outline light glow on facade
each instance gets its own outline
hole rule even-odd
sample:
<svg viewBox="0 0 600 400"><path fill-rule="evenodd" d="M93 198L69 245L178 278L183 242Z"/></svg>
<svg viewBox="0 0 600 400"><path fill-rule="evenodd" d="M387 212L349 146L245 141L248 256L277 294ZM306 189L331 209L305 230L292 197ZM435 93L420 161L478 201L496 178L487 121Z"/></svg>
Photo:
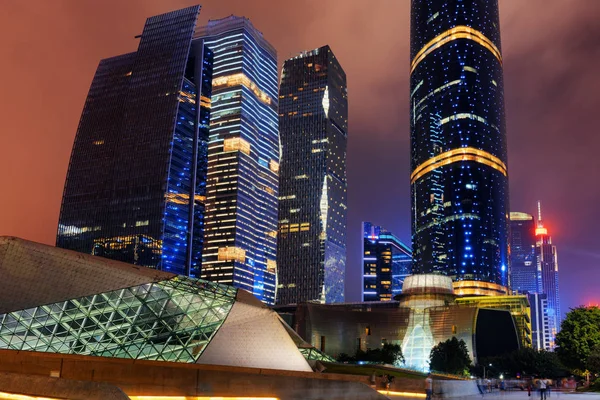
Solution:
<svg viewBox="0 0 600 400"><path fill-rule="evenodd" d="M416 54L411 63L411 75L416 68L429 54L448 43L458 39L466 39L474 41L488 50L496 57L499 63L502 64L502 57L500 51L493 42L479 31L468 26L457 26L440 34L429 42Z"/></svg>

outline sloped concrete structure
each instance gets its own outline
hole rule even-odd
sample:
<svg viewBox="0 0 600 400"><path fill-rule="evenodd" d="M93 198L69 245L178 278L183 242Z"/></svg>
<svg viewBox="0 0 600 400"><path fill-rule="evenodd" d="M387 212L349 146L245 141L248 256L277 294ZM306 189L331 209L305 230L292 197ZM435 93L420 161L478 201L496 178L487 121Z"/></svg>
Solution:
<svg viewBox="0 0 600 400"><path fill-rule="evenodd" d="M307 361L277 314L268 308L250 294L239 289L202 280L175 275L39 244L12 237L0 237L0 273L3 278L3 289L0 293L0 349L19 350L78 355L87 355L145 360L166 361L299 371L312 371Z"/></svg>

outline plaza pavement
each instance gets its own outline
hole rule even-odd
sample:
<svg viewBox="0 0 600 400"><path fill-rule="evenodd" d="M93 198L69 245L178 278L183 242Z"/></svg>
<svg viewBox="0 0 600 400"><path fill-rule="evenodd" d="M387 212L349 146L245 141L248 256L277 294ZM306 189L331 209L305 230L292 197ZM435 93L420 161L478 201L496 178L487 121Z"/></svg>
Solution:
<svg viewBox="0 0 600 400"><path fill-rule="evenodd" d="M530 398L525 391L520 391L500 392L496 391L491 393L487 393L483 398L481 395L475 396L469 396L460 398L466 400L515 400L519 399L524 400L537 400L541 398L539 392L532 392ZM551 392L551 396L546 398L549 400L600 400L600 393L581 393L559 392ZM400 399L423 400L423 397L416 398L418 397L411 398L407 397L389 396L390 399ZM434 400L438 400L438 397L434 397ZM459 400L459 398L454 398L452 400Z"/></svg>

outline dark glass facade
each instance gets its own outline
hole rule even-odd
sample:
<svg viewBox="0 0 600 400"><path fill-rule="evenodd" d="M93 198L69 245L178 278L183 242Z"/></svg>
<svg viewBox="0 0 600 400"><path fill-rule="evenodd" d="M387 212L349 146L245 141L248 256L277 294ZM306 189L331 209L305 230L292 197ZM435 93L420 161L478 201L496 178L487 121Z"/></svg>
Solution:
<svg viewBox="0 0 600 400"><path fill-rule="evenodd" d="M405 278L411 273L412 261L412 252L410 248L399 240L395 235L381 227L364 221L363 226L363 301L389 301L402 292L402 285Z"/></svg>
<svg viewBox="0 0 600 400"><path fill-rule="evenodd" d="M503 75L497 0L461 0L413 0L411 18L411 68L410 93L412 230L413 273L440 273L451 277L456 281L477 281L508 286L508 187L503 85Z"/></svg>
<svg viewBox="0 0 600 400"><path fill-rule="evenodd" d="M68 169L59 220L56 246L185 275L196 276L199 272L203 240L203 220L207 156L208 122L210 109L212 54L207 48L192 47L192 39L200 7L196 6L149 18L146 23L136 52L101 61L89 91L77 132Z"/></svg>
<svg viewBox="0 0 600 400"><path fill-rule="evenodd" d="M346 225L347 203L346 158L348 112L346 75L328 45L302 54L284 61L279 96L279 122L282 151L279 190L279 231L277 257L279 271L278 304L289 304L313 300L330 303L343 301L346 254Z"/></svg>
<svg viewBox="0 0 600 400"><path fill-rule="evenodd" d="M274 305L277 274L276 256L277 226L277 208L279 161L277 54L275 50L246 18L232 16L210 22L196 32L195 38L211 49L214 55L208 160L205 243L201 278L230 285L247 290L264 302Z"/></svg>
<svg viewBox="0 0 600 400"><path fill-rule="evenodd" d="M510 286L513 291L533 293L538 292L538 281L537 266L535 250L536 241L535 236L535 224L533 216L529 214L518 212L510 212L510 219Z"/></svg>

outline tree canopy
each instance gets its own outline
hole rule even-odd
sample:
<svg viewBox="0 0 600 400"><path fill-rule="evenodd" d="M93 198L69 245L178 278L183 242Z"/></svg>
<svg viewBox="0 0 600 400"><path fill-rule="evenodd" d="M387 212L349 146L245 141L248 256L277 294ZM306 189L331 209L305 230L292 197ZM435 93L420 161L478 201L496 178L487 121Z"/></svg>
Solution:
<svg viewBox="0 0 600 400"><path fill-rule="evenodd" d="M455 337L452 338L440 343L432 348L430 355L430 366L431 370L441 372L458 375L464 375L468 373L471 362L466 344L463 340L459 340Z"/></svg>
<svg viewBox="0 0 600 400"><path fill-rule="evenodd" d="M522 348L507 354L496 357L488 358L482 361L483 365L493 364L493 371L498 371L510 376L516 376L517 374L542 376L550 378L556 378L566 376L568 374L555 353L546 351L537 351L531 348Z"/></svg>
<svg viewBox="0 0 600 400"><path fill-rule="evenodd" d="M581 306L568 312L565 319L562 323L560 332L556 335L556 341L557 347L556 352L565 366L577 371L585 371L589 367L588 362L593 352L596 348L600 348L600 308L596 306L590 307L585 307Z"/></svg>

